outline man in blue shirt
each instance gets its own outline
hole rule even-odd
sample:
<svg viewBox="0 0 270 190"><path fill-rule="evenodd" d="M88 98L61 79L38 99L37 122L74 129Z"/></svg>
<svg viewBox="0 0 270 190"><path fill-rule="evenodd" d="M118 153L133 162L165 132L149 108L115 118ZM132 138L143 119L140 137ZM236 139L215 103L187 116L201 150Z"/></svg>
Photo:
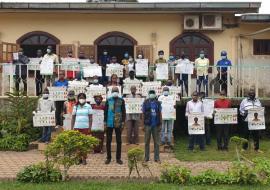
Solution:
<svg viewBox="0 0 270 190"><path fill-rule="evenodd" d="M221 54L221 61L220 59L217 63L218 76L217 76L219 80L219 82L221 86L221 90L222 90L226 91L227 94L227 76L228 67L232 66L231 62L227 57L227 53L226 51L222 51Z"/></svg>
<svg viewBox="0 0 270 190"><path fill-rule="evenodd" d="M156 94L154 90L150 90L149 93L149 98L144 101L142 109L143 113L144 128L145 134L145 161L149 161L150 147L150 143L151 135L153 136L154 146L154 161L160 163L159 152L160 135L161 115L161 105L159 101L157 99Z"/></svg>
<svg viewBox="0 0 270 190"><path fill-rule="evenodd" d="M99 63L102 68L102 82L104 86L105 84L108 80L106 76L106 65L110 63L110 56L108 54L107 50L103 50L103 55L101 55L99 59Z"/></svg>
<svg viewBox="0 0 270 190"><path fill-rule="evenodd" d="M62 112L63 114L64 108L64 101L55 101L56 113L55 111L56 117L56 125L58 126L62 126L63 124L63 120L61 114ZM60 71L59 74L59 80L55 81L53 85L53 86L58 87L68 87L68 80L65 79L65 73L64 71Z"/></svg>

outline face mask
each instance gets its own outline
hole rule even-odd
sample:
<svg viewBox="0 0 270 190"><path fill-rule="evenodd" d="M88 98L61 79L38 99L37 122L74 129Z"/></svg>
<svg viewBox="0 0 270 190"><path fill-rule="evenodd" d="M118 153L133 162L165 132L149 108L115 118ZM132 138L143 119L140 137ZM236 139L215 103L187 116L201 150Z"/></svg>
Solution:
<svg viewBox="0 0 270 190"><path fill-rule="evenodd" d="M164 96L168 96L169 95L169 91L164 91L163 94Z"/></svg>
<svg viewBox="0 0 270 190"><path fill-rule="evenodd" d="M138 58L141 59L142 59L142 55L138 55Z"/></svg>
<svg viewBox="0 0 270 190"><path fill-rule="evenodd" d="M204 58L206 56L204 54L200 54L200 58Z"/></svg>
<svg viewBox="0 0 270 190"><path fill-rule="evenodd" d="M159 55L159 58L162 59L163 57L163 55Z"/></svg>
<svg viewBox="0 0 270 190"><path fill-rule="evenodd" d="M82 104L84 104L86 101L86 99L79 99L79 103Z"/></svg>
<svg viewBox="0 0 270 190"><path fill-rule="evenodd" d="M133 59L131 58L129 58L129 62L133 62Z"/></svg>
<svg viewBox="0 0 270 190"><path fill-rule="evenodd" d="M73 101L75 100L75 96L70 96L69 95L68 100Z"/></svg>
<svg viewBox="0 0 270 190"><path fill-rule="evenodd" d="M18 52L18 55L23 55L23 52Z"/></svg>
<svg viewBox="0 0 270 190"><path fill-rule="evenodd" d="M149 94L149 98L152 99L156 98L156 94Z"/></svg>
<svg viewBox="0 0 270 190"><path fill-rule="evenodd" d="M100 99L96 99L95 101L97 105L98 103L98 105L101 104L101 100Z"/></svg>
<svg viewBox="0 0 270 190"><path fill-rule="evenodd" d="M107 55L107 52L103 52L104 55Z"/></svg>
<svg viewBox="0 0 270 190"><path fill-rule="evenodd" d="M47 49L47 51L46 49L47 53L51 53L51 49Z"/></svg>
<svg viewBox="0 0 270 190"><path fill-rule="evenodd" d="M93 82L94 84L98 84L99 80L98 82L98 79L94 79Z"/></svg>
<svg viewBox="0 0 270 190"><path fill-rule="evenodd" d="M174 56L169 56L169 59L172 60L174 59Z"/></svg>
<svg viewBox="0 0 270 190"><path fill-rule="evenodd" d="M95 61L96 60L90 59L90 62L92 65Z"/></svg>
<svg viewBox="0 0 270 190"><path fill-rule="evenodd" d="M43 94L43 99L48 99L49 95L50 94Z"/></svg>
<svg viewBox="0 0 270 190"><path fill-rule="evenodd" d="M228 57L224 56L221 56L221 59L226 59Z"/></svg>
<svg viewBox="0 0 270 190"><path fill-rule="evenodd" d="M119 93L117 92L112 92L112 97L116 98L117 96L118 98Z"/></svg>
<svg viewBox="0 0 270 190"><path fill-rule="evenodd" d="M124 57L127 58L130 56L127 54L125 54Z"/></svg>

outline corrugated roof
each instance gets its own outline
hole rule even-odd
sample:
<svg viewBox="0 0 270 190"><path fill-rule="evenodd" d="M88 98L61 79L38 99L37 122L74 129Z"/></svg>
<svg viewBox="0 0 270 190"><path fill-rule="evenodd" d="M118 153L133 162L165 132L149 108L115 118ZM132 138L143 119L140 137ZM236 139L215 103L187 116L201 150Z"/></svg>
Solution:
<svg viewBox="0 0 270 190"><path fill-rule="evenodd" d="M270 14L246 14L241 16L241 21L244 22L257 22L255 23L260 22L270 22Z"/></svg>
<svg viewBox="0 0 270 190"><path fill-rule="evenodd" d="M146 13L163 13L194 12L198 11L203 12L229 12L237 14L244 13L257 13L261 5L260 2L201 2L191 2L163 3L149 3L127 2L112 2L92 3L94 2L86 3L23 3L12 3L2 2L0 5L0 12L24 12L31 11L29 12L38 11L57 11L55 12L68 11L86 12L101 13L139 13L141 12Z"/></svg>

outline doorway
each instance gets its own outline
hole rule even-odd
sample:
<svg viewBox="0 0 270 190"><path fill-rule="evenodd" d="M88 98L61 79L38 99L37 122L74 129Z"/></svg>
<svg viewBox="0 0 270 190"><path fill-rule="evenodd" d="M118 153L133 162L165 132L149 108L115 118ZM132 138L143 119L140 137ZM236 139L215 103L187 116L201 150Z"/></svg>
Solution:
<svg viewBox="0 0 270 190"><path fill-rule="evenodd" d="M121 63L121 61L124 57L124 53L127 52L130 56L134 57L134 46L137 45L137 41L132 37L127 34L120 32L110 32L105 34L100 37L95 41L95 45L97 46L97 58L99 58L101 57L104 50L108 50L107 51L110 57L114 56L118 57L117 58L118 63Z"/></svg>

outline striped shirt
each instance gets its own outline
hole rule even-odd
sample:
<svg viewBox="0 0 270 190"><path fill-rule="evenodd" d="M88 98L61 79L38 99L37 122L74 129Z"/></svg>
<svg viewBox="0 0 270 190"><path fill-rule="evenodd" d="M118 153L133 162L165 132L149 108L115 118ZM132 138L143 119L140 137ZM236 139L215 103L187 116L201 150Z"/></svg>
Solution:
<svg viewBox="0 0 270 190"><path fill-rule="evenodd" d="M85 129L90 128L89 123L89 115L93 114L92 107L88 104L86 103L82 106L78 105L73 107L73 110L72 115L75 115L75 121L74 128L77 129Z"/></svg>

